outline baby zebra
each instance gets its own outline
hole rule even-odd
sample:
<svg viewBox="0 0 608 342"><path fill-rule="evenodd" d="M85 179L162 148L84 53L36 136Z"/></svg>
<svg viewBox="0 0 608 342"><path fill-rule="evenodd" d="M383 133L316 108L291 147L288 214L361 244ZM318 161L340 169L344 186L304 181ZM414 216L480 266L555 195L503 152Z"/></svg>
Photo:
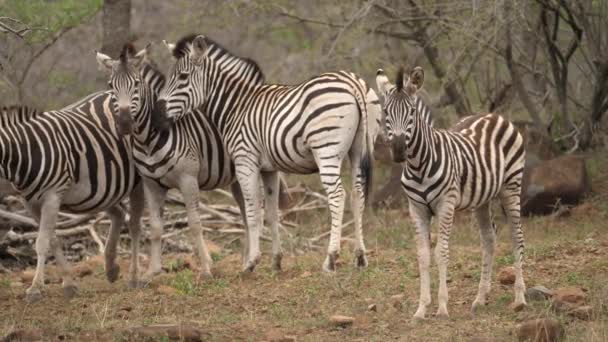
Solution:
<svg viewBox="0 0 608 342"><path fill-rule="evenodd" d="M133 152L136 166L143 177L146 200L150 209L151 237L152 246L150 267L146 275L147 280L161 271L161 238L163 226L161 212L169 188L179 188L185 202L192 241L197 250L201 265L201 278L210 277L212 262L203 238L201 223L198 212L199 204L199 190L210 190L229 185L244 217L243 199L234 172L234 167L225 149L219 133L209 118L197 109L194 114L162 131L152 124L153 107L165 82L165 76L148 60L149 46L137 53L131 44L125 44L119 60L114 60L103 54L97 52L97 59L100 65L110 72L109 83L115 98L118 127L121 134L133 136ZM217 44L210 42L211 55L218 59L218 63L229 63L228 57ZM250 66L232 62L233 68L246 70Z"/></svg>
<svg viewBox="0 0 608 342"><path fill-rule="evenodd" d="M408 197L410 214L416 225L416 240L420 277L420 301L414 318L423 319L431 301L429 272L430 260L430 221L432 216L436 216L439 223L439 233L435 251L435 256L439 272L438 310L437 317L448 318L447 302L448 296L446 281L449 252L448 244L455 210L474 210L479 224L483 251L482 270L478 293L473 305L473 310L486 303L486 298L490 290L490 282L495 242L495 230L491 219L490 200L498 196L511 224L515 273L516 273L514 309L521 309L526 305L524 294L525 287L522 272L522 262L524 242L520 219L520 195L525 153L522 136L513 124L496 114L476 115L463 120L449 131L435 129L429 126L414 104L424 79L423 69L417 66L406 79L403 68L397 73L396 84L392 85L382 70L378 70L376 81L379 91L385 99L384 107L387 138L392 146L392 155L395 162L405 162L401 182Z"/></svg>
<svg viewBox="0 0 608 342"><path fill-rule="evenodd" d="M132 160L130 146L116 134L109 108L110 97L103 93L96 93L62 110L43 113L23 106L15 106L2 109L0 115L0 178L11 183L15 193L25 200L26 207L39 224L39 233L36 241L37 265L32 285L27 289L26 300L31 302L41 299L44 282L44 269L48 253L53 252L62 276L64 293L68 297L72 297L77 289L55 233L55 226L59 209L79 214L106 211L111 220L111 228L106 247L106 275L111 282L118 278L118 267L115 263L116 247L120 230L124 222L124 214L119 203L129 195L131 204L130 232L132 239L132 252L131 278L137 273L137 250L141 217L143 209L143 190Z"/></svg>

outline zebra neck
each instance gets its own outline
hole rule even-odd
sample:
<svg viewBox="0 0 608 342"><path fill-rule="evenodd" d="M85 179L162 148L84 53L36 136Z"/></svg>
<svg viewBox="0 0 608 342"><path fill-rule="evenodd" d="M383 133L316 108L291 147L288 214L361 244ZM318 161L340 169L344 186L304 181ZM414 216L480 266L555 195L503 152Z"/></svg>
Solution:
<svg viewBox="0 0 608 342"><path fill-rule="evenodd" d="M227 73L220 69L215 80L208 82L207 87L209 90L209 95L204 103L204 110L222 136L228 136L230 130L236 128L240 125L234 121L239 119L239 114L245 111L235 111L236 107L243 107L246 102L250 102L253 93L257 86L240 80L236 77Z"/></svg>
<svg viewBox="0 0 608 342"><path fill-rule="evenodd" d="M19 126L5 127L0 132L0 178L7 180L13 184L18 185L20 181L18 169L21 164L20 155L21 157L21 147L26 146L22 138L27 132L24 132Z"/></svg>
<svg viewBox="0 0 608 342"><path fill-rule="evenodd" d="M161 90L164 85L164 75L149 66L145 66L141 72L141 81L139 90L140 98L140 105L135 118L134 136L136 141L147 145L155 135L156 131L152 128L151 121L153 109Z"/></svg>
<svg viewBox="0 0 608 342"><path fill-rule="evenodd" d="M423 172L425 168L435 157L435 141L434 130L421 115L416 115L412 123L411 134L411 138L407 145L407 163L410 170L414 172L418 171Z"/></svg>

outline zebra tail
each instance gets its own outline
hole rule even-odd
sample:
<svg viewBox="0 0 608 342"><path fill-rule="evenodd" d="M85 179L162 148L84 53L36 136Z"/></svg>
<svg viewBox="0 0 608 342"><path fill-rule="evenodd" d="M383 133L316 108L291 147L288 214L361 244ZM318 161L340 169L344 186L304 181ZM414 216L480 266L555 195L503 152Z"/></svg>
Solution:
<svg viewBox="0 0 608 342"><path fill-rule="evenodd" d="M374 166L373 147L374 139L372 135L372 130L369 125L370 121L368 117L368 114L366 98L363 97L361 91L354 89L355 97L357 101L361 117L357 134L363 134L364 146L360 160L359 168L361 173L362 179L364 183L363 188L365 199L365 206L368 206L370 199L369 195L372 191L373 185L373 174ZM366 84L362 84L363 89L367 88Z"/></svg>

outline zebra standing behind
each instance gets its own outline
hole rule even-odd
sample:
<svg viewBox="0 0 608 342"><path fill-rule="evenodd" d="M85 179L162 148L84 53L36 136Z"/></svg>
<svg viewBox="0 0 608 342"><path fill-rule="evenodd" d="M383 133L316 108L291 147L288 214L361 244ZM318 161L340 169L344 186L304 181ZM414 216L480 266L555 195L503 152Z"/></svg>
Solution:
<svg viewBox="0 0 608 342"><path fill-rule="evenodd" d="M522 272L522 264L524 241L520 218L520 196L525 154L522 136L513 124L496 114L489 114L473 116L461 121L449 131L433 129L420 114L420 108L414 105L417 98L417 92L423 84L424 76L422 68L416 67L407 78L402 68L398 71L395 85L391 84L382 70L378 70L376 82L379 90L385 100L384 106L386 130L394 161L405 163L401 182L409 200L410 213L416 225L416 240L420 278L420 302L414 318L422 320L431 301L429 272L430 260L430 221L432 216L437 216L439 223L439 233L435 251L435 256L439 272L438 310L437 317L448 317L447 303L448 295L446 282L449 253L448 244L455 210L473 209L479 224L483 250L482 270L478 293L472 306L473 310L485 304L489 292L495 241L495 230L491 219L490 200L498 196L511 224L515 273L516 274L514 307L517 311L526 305L524 294L525 288Z"/></svg>
<svg viewBox="0 0 608 342"><path fill-rule="evenodd" d="M126 43L118 60L114 60L103 54L97 53L98 63L110 72L109 85L116 99L117 120L120 134L133 134L133 152L136 166L143 178L146 198L150 210L151 236L151 260L146 279L161 272L161 239L163 227L161 213L168 189L175 188L180 190L184 198L192 240L201 262L201 277L210 277L212 261L204 242L198 209L199 205L199 190L209 190L230 184L244 219L243 201L239 185L235 181L234 166L225 150L219 133L209 118L198 110L165 130L160 130L152 124L152 109L165 82L165 76L155 68L148 59L150 45L137 53L132 45ZM212 55L224 62L229 62L218 45L210 45Z"/></svg>
<svg viewBox="0 0 608 342"><path fill-rule="evenodd" d="M137 277L137 257L141 215L143 211L143 192L140 179L135 169L129 144L116 134L111 114L109 94L95 93L61 111L41 112L21 106L3 108L0 114L0 178L10 182L16 193L24 199L26 207L39 224L39 232L36 241L37 265L32 285L26 290L26 300L31 302L41 300L44 283L44 267L49 252L54 253L63 281L62 287L66 296L71 298L76 292L76 287L60 244L55 234L55 226L59 209L74 213L87 213L105 211L112 221L105 252L106 262L106 276L111 283L118 278L119 268L115 261L117 241L125 218L119 202L130 196L130 233L132 240L131 280Z"/></svg>
<svg viewBox="0 0 608 342"><path fill-rule="evenodd" d="M208 56L209 50L205 37L192 35L183 38L175 45L167 44L176 59L172 74L158 101L156 119L161 124L175 122L201 105L219 130L227 150L235 165L237 178L243 191L249 230L250 247L244 270L253 271L260 259L259 238L261 223L261 195L258 190L260 173L266 189L266 206L271 229L278 237L278 211L277 207L278 171L300 174L318 173L327 194L331 216L331 230L327 256L323 266L324 271L333 272L340 248L341 232L345 194L340 178L343 159L348 155L351 163L353 188L351 201L355 224L356 254L355 258L357 266L366 266L367 262L362 234L362 214L366 196L372 180L373 143L378 130L380 107L376 93L354 74L345 72L323 74L298 85L264 85L250 82L242 75L229 73ZM280 261L281 251L280 241L273 241L273 265Z"/></svg>

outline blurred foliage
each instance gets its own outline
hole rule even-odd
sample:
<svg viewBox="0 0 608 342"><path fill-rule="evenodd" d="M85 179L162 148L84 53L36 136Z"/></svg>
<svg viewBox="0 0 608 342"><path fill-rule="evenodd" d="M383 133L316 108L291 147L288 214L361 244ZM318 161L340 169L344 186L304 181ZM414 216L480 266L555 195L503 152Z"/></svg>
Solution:
<svg viewBox="0 0 608 342"><path fill-rule="evenodd" d="M7 16L21 21L30 27L43 28L46 30L37 30L26 35L26 40L32 43L42 42L64 28L78 25L83 19L89 17L97 12L103 4L103 0L56 0L52 1L44 0L5 0L0 5L0 12L3 16Z"/></svg>

